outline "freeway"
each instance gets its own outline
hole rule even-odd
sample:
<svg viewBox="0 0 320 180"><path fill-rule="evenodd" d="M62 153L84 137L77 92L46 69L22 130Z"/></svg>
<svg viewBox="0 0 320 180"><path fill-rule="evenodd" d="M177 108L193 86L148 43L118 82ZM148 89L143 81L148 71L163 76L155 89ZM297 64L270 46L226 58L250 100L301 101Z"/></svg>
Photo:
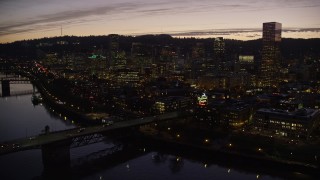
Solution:
<svg viewBox="0 0 320 180"><path fill-rule="evenodd" d="M155 116L140 118L131 120L115 122L109 125L102 125L92 126L84 128L77 128L66 130L47 133L31 137L14 140L0 143L0 155L31 149L42 148L40 147L44 145L67 140L72 140L78 137L89 136L89 135L98 134L109 131L122 129L130 127L134 127L154 122L163 121L167 120L181 117L185 115L185 113L177 112L168 113Z"/></svg>

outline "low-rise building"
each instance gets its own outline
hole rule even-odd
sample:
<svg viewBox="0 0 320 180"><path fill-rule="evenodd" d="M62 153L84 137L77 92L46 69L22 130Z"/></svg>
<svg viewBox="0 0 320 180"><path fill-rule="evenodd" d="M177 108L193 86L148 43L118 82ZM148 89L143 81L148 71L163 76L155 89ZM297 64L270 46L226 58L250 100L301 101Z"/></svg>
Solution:
<svg viewBox="0 0 320 180"><path fill-rule="evenodd" d="M205 121L215 127L239 128L240 128L249 123L250 120L252 119L251 110L252 109L250 105L245 103L241 101L229 100L228 101L222 100L213 100L207 105L199 105L199 106L196 110L195 114L195 118L200 121Z"/></svg>
<svg viewBox="0 0 320 180"><path fill-rule="evenodd" d="M271 136L276 136L296 138L308 138L313 131L318 127L320 118L320 111L315 109L299 109L292 112L283 110L267 108L263 108L256 111L254 118L254 128L260 132L265 133Z"/></svg>
<svg viewBox="0 0 320 180"><path fill-rule="evenodd" d="M249 123L251 115L251 109L249 105L242 102L235 102L221 109L221 113L220 117L222 122L228 124L229 127L235 128L239 128Z"/></svg>

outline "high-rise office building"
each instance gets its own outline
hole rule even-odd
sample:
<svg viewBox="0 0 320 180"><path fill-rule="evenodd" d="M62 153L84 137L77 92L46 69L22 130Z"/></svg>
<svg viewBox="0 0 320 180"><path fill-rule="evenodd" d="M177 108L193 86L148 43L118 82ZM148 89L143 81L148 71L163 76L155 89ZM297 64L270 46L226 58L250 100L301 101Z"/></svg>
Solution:
<svg viewBox="0 0 320 180"><path fill-rule="evenodd" d="M268 23L263 23L263 27L262 48L262 55L261 60L260 79L261 77L260 86L263 87L267 87L276 86L278 81L278 75L280 63L281 54L280 53L281 31L281 27L282 27L281 23L273 22L266 22Z"/></svg>
<svg viewBox="0 0 320 180"><path fill-rule="evenodd" d="M224 60L225 52L225 43L223 39L223 37L218 37L214 39L213 55L214 61L216 64L220 64L224 62L225 58Z"/></svg>
<svg viewBox="0 0 320 180"><path fill-rule="evenodd" d="M206 73L207 75L211 76L215 74L216 72L221 71L224 69L223 67L225 63L225 43L223 39L223 37L218 37L213 39L213 54L212 58L207 59L206 68L207 68Z"/></svg>
<svg viewBox="0 0 320 180"><path fill-rule="evenodd" d="M121 69L125 67L127 63L126 55L124 51L120 49L119 37L121 36L113 34L111 35L109 35L109 42L108 59L108 67L113 70Z"/></svg>

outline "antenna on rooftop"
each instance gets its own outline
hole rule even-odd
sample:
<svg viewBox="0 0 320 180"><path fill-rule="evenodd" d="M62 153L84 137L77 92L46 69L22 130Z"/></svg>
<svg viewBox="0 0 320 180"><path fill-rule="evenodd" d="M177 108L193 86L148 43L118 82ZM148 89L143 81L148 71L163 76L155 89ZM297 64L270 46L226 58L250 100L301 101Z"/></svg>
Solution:
<svg viewBox="0 0 320 180"><path fill-rule="evenodd" d="M61 28L61 37L63 35L62 30L62 25Z"/></svg>

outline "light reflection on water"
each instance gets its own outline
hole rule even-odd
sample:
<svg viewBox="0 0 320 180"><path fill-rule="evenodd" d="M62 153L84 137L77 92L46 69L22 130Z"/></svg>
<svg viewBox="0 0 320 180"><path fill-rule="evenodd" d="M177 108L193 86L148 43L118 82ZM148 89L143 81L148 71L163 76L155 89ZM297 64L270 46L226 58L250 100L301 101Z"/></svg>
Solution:
<svg viewBox="0 0 320 180"><path fill-rule="evenodd" d="M59 130L68 129L76 127L70 123L62 121L57 117L50 115L45 107L40 105L33 105L31 101L31 95L23 95L21 96L15 96L0 98L0 113L1 117L0 126L0 141L2 141L32 136L40 134L46 125L49 125L52 130ZM10 84L11 92L17 92L21 91L32 90L33 88L32 84Z"/></svg>
<svg viewBox="0 0 320 180"><path fill-rule="evenodd" d="M233 169L224 168L214 164L205 166L203 163L197 161L186 159L185 158L168 154L163 154L156 152L150 152L143 155L133 159L117 165L111 168L103 170L99 172L84 178L84 179L88 180L93 179L153 179L157 180L168 179L179 179L183 180L188 179L226 179L230 180L247 179L257 179L257 174L253 174L241 172L237 170ZM271 177L266 175L259 175L259 179L271 180L278 179L278 178Z"/></svg>

